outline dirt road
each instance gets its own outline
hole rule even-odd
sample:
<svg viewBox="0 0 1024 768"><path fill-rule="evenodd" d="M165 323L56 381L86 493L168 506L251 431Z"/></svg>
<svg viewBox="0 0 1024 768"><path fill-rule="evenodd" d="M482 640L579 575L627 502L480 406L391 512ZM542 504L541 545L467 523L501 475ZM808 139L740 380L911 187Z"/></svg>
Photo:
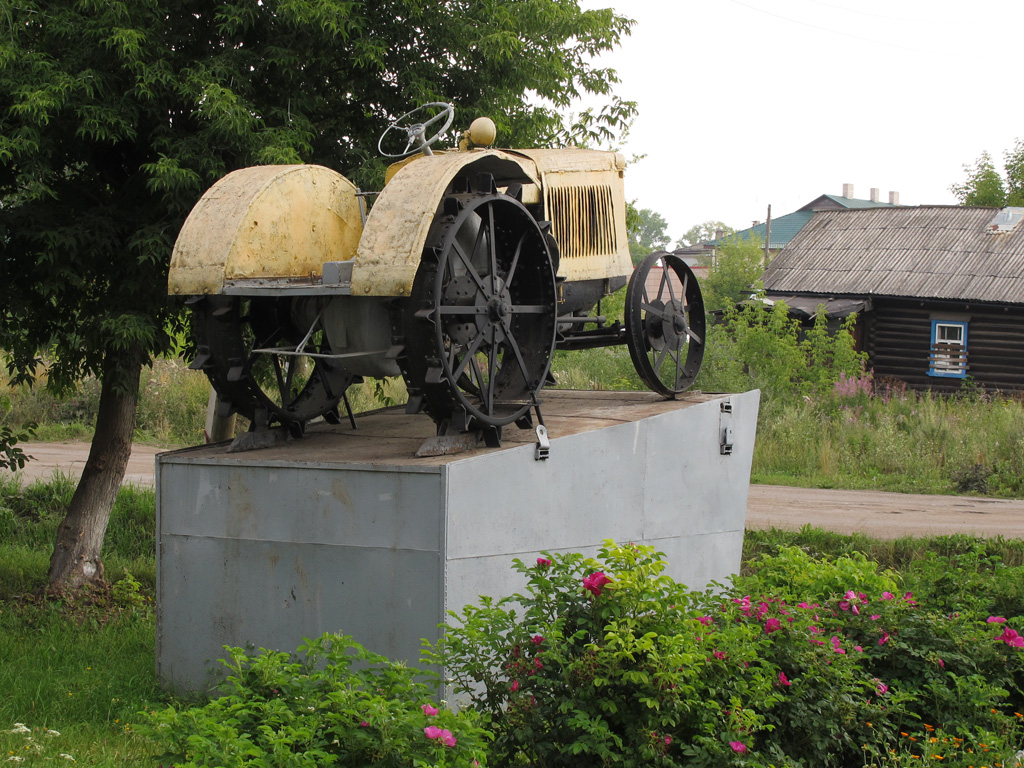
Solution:
<svg viewBox="0 0 1024 768"><path fill-rule="evenodd" d="M754 485L750 489L746 527L757 529L771 528L796 529L809 525L841 533L861 532L876 538L891 538L959 533L989 537L1024 538L1024 500L999 500L959 496L937 496L891 493L876 491L849 491ZM35 443L24 446L26 452L34 457L22 473L24 484L48 476L57 470L76 477L80 474L87 458L89 447L88 443ZM152 487L154 483L155 457L162 449L145 446L134 446L125 482Z"/></svg>

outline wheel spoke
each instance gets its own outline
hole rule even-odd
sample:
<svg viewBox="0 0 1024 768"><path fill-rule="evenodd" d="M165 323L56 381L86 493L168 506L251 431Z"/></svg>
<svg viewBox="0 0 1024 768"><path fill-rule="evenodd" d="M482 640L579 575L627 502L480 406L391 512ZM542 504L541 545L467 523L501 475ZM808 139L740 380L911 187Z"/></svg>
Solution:
<svg viewBox="0 0 1024 768"><path fill-rule="evenodd" d="M278 355L271 355L276 379L277 381L279 393L281 394L282 404L283 405L285 401L284 392L285 394L285 383L281 368L280 359Z"/></svg>
<svg viewBox="0 0 1024 768"><path fill-rule="evenodd" d="M478 290L487 295L488 292L485 284L472 263L471 257L466 254L459 243L455 240L452 240L452 247L465 267L468 274L477 286ZM474 246L474 251L476 250L476 246Z"/></svg>
<svg viewBox="0 0 1024 768"><path fill-rule="evenodd" d="M526 241L527 233L524 232L517 243L511 264L508 269L505 282L506 286L511 286L518 264L524 242Z"/></svg>
<svg viewBox="0 0 1024 768"><path fill-rule="evenodd" d="M668 352L669 348L667 344L661 347L661 348L654 362L652 367L656 374L660 371L661 365L663 364L665 356Z"/></svg>
<svg viewBox="0 0 1024 768"><path fill-rule="evenodd" d="M673 387L675 389L679 389L680 375L682 369L682 365L680 356L681 346L681 337L677 337L677 344L674 354L669 354L674 363L674 369L675 373Z"/></svg>
<svg viewBox="0 0 1024 768"><path fill-rule="evenodd" d="M452 375L452 379L457 381L465 371L469 363L474 357L480 346L483 340L483 334L481 333L475 336L467 349L465 354L457 369L453 370ZM453 358L458 359L457 355L453 350Z"/></svg>
<svg viewBox="0 0 1024 768"><path fill-rule="evenodd" d="M541 305L512 305L509 311L513 314L543 314L551 312L551 308L549 306Z"/></svg>
<svg viewBox="0 0 1024 768"><path fill-rule="evenodd" d="M642 303L640 308L647 313L648 316L653 315L665 321L671 320L672 315L667 305L660 308L647 304Z"/></svg>
<svg viewBox="0 0 1024 768"><path fill-rule="evenodd" d="M491 282L491 296L495 296L499 293L498 284L497 253L497 249L493 203L487 203L487 210L488 251Z"/></svg>
<svg viewBox="0 0 1024 768"><path fill-rule="evenodd" d="M704 344L703 343L702 339L695 333L688 326L685 332L688 337L693 341L700 345Z"/></svg>
<svg viewBox="0 0 1024 768"><path fill-rule="evenodd" d="M666 261L663 265L663 273L662 278L663 284L667 286L670 300L675 301L675 295L673 289L671 275L672 271ZM659 299L661 296L661 292L659 289Z"/></svg>
<svg viewBox="0 0 1024 768"><path fill-rule="evenodd" d="M524 359L522 353L509 324L507 319L502 319L502 326L506 336L506 340L514 355L523 377L524 382L528 388L530 384L529 371Z"/></svg>
<svg viewBox="0 0 1024 768"><path fill-rule="evenodd" d="M494 389L496 377L497 361L496 329L492 324L490 344L488 352L488 373L486 411L488 415L494 415Z"/></svg>

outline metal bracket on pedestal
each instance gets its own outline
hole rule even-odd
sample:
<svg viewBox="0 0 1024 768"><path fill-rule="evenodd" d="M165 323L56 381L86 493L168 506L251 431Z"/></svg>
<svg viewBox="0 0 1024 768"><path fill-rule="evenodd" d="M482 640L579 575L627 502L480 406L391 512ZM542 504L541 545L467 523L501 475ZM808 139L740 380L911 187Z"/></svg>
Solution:
<svg viewBox="0 0 1024 768"><path fill-rule="evenodd" d="M541 424L536 427L536 433L538 440L535 447L535 460L545 460L549 457L550 449L550 443L545 425Z"/></svg>
<svg viewBox="0 0 1024 768"><path fill-rule="evenodd" d="M719 433L720 455L731 455L733 451L733 440L732 417L733 412L731 400L726 399L721 402L720 411Z"/></svg>

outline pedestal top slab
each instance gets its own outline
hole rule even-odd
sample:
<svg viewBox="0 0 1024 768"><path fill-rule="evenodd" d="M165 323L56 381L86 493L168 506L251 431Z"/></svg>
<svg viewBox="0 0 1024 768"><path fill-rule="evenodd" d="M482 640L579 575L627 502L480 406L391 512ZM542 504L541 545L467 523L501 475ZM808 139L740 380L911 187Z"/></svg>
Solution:
<svg viewBox="0 0 1024 768"><path fill-rule="evenodd" d="M311 424L302 438L266 448L228 454L228 442L193 447L162 454L157 461L167 463L216 461L249 465L286 463L303 465L346 464L416 467L430 472L445 464L537 442L534 430L522 430L513 425L504 427L501 448L481 447L450 455L418 458L415 454L424 441L435 434L434 422L425 414L406 414L403 405L356 415L357 429L353 430L346 420L342 425ZM664 414L729 396L689 391L674 401L646 391L542 390L541 412L551 440Z"/></svg>

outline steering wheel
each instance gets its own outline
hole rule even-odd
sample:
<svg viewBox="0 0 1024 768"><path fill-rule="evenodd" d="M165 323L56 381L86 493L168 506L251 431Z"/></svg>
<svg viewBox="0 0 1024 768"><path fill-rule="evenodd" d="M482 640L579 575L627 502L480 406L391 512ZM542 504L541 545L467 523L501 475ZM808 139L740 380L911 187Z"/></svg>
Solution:
<svg viewBox="0 0 1024 768"><path fill-rule="evenodd" d="M452 104L441 102L431 102L410 111L393 121L379 138L378 149L382 156L390 158L402 158L421 151L427 155L432 155L429 146L438 141L451 125L454 118L454 108ZM383 149L383 143L388 134L393 131L405 131L407 141L405 148L401 153L395 154L387 152ZM441 108L440 112L423 122L411 122L407 120L415 115L430 108ZM446 118L443 126L432 136L428 139L426 135L427 130L443 118Z"/></svg>

